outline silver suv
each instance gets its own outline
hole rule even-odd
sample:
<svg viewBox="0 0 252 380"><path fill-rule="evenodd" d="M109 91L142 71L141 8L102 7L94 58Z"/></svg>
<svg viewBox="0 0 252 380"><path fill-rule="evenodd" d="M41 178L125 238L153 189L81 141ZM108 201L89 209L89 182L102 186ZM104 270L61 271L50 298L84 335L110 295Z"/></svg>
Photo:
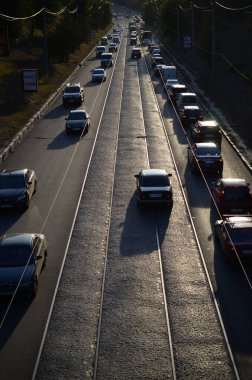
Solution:
<svg viewBox="0 0 252 380"><path fill-rule="evenodd" d="M81 87L80 83L75 83L77 84L67 84L63 92L63 105L65 106L69 104L74 104L81 105L84 100L84 91L83 87Z"/></svg>

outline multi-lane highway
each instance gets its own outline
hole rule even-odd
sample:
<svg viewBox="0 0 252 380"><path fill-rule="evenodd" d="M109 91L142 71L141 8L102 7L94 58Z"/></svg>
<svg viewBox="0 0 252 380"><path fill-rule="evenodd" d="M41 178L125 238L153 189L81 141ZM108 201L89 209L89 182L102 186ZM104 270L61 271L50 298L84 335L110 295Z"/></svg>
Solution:
<svg viewBox="0 0 252 380"><path fill-rule="evenodd" d="M193 175L187 165L187 138L158 80L151 81L148 53L139 60L131 60L127 22L121 19L124 30L114 66L107 70L107 81L100 85L91 83L91 70L100 64L94 53L88 57L72 79L84 85L86 108L91 115L91 126L88 133L80 140L78 135L67 135L64 126L68 109L63 108L61 97L57 98L48 111L8 159L1 164L1 168L26 167L35 169L38 180L38 189L26 213L1 211L1 234L9 232L44 232L48 242L48 255L47 266L40 278L38 293L34 301L21 299L9 304L8 300L1 300L0 359L0 379L7 379L175 379L249 379L252 373L251 280L251 269L227 266L218 247L214 245L213 226L218 216L212 204L206 183L200 176ZM173 174L174 204L172 209L159 207L137 208L134 174L147 167L164 168ZM228 142L223 141L224 176L243 177L252 183L251 175Z"/></svg>

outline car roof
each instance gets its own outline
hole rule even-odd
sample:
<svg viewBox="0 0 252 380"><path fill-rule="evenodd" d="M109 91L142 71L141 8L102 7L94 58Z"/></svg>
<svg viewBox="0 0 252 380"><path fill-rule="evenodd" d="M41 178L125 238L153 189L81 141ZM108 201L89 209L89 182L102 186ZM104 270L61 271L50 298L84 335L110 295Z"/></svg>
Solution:
<svg viewBox="0 0 252 380"><path fill-rule="evenodd" d="M159 175L167 176L168 174L165 169L144 169L141 171L141 175L144 176L161 176Z"/></svg>
<svg viewBox="0 0 252 380"><path fill-rule="evenodd" d="M182 108L185 110L194 110L199 109L199 106L193 105L187 105Z"/></svg>
<svg viewBox="0 0 252 380"><path fill-rule="evenodd" d="M1 236L0 241L0 246L5 246L12 245L10 246L23 244L26 245L30 245L33 237L34 237L34 234L32 233L15 233L11 234L8 234Z"/></svg>
<svg viewBox="0 0 252 380"><path fill-rule="evenodd" d="M203 127L209 126L210 127L214 127L218 126L218 123L214 120L205 120L203 121L198 121L198 125L199 125Z"/></svg>
<svg viewBox="0 0 252 380"><path fill-rule="evenodd" d="M0 174L1 175L6 175L4 176L8 175L15 176L25 175L25 173L26 173L28 169L4 169Z"/></svg>
<svg viewBox="0 0 252 380"><path fill-rule="evenodd" d="M181 92L180 97L187 96L192 96L190 95L196 96L196 93L190 92L185 92L183 93L182 94Z"/></svg>
<svg viewBox="0 0 252 380"><path fill-rule="evenodd" d="M224 219L225 222L227 222L230 228L249 228L247 227L252 228L252 217L248 216L229 216Z"/></svg>
<svg viewBox="0 0 252 380"><path fill-rule="evenodd" d="M73 109L75 110L70 110L69 114L70 113L78 113L82 112L86 113L86 110L84 109Z"/></svg>
<svg viewBox="0 0 252 380"><path fill-rule="evenodd" d="M68 83L67 82L66 87L81 87L80 83Z"/></svg>
<svg viewBox="0 0 252 380"><path fill-rule="evenodd" d="M235 186L242 186L247 187L248 185L246 181L244 180L246 179L232 178L222 178L221 181L224 187Z"/></svg>
<svg viewBox="0 0 252 380"><path fill-rule="evenodd" d="M186 88L186 85L177 83L175 83L170 86L173 88Z"/></svg>
<svg viewBox="0 0 252 380"><path fill-rule="evenodd" d="M217 145L213 142L199 142L201 143L197 143L193 144L198 148L209 147L217 147Z"/></svg>

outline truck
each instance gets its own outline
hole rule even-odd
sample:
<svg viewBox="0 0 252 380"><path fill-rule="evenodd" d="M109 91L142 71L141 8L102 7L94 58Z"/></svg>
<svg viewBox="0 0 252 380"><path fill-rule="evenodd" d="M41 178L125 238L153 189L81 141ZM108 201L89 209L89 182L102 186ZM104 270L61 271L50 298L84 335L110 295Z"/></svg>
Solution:
<svg viewBox="0 0 252 380"><path fill-rule="evenodd" d="M160 74L163 81L164 82L166 82L167 79L177 79L177 70L175 66L168 66L164 65L161 69L161 70Z"/></svg>

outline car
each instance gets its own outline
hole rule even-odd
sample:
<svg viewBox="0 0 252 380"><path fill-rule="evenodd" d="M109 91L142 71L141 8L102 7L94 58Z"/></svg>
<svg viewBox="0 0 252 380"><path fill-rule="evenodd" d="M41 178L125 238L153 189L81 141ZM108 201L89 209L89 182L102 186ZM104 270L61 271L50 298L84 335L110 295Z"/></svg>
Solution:
<svg viewBox="0 0 252 380"><path fill-rule="evenodd" d="M100 57L102 53L104 53L106 51L106 47L102 45L97 45L96 48L96 57Z"/></svg>
<svg viewBox="0 0 252 380"><path fill-rule="evenodd" d="M142 54L142 52L141 48L133 48L131 51L131 58L136 59L141 58Z"/></svg>
<svg viewBox="0 0 252 380"><path fill-rule="evenodd" d="M191 136L194 141L197 142L211 141L216 143L219 147L220 149L222 140L222 134L221 129L218 123L214 120L200 120L195 123L191 125Z"/></svg>
<svg viewBox="0 0 252 380"><path fill-rule="evenodd" d="M158 49L160 47L154 43L152 43L148 45L148 50L150 53L151 54L153 53L151 52L155 49Z"/></svg>
<svg viewBox="0 0 252 380"><path fill-rule="evenodd" d="M116 43L111 42L108 47L108 52L113 53L118 51L118 48Z"/></svg>
<svg viewBox="0 0 252 380"><path fill-rule="evenodd" d="M197 172L201 170L206 173L213 173L217 174L222 175L223 169L223 159L220 151L218 147L215 143L209 142L203 143L196 143L188 147L188 162L191 167L192 172Z"/></svg>
<svg viewBox="0 0 252 380"><path fill-rule="evenodd" d="M116 34L114 34L113 37L112 41L115 43L119 44L120 40L120 36Z"/></svg>
<svg viewBox="0 0 252 380"><path fill-rule="evenodd" d="M172 84L169 88L167 92L167 95L170 102L176 102L178 98L178 95L183 92L185 93L187 90L186 86L183 84L175 83L177 84Z"/></svg>
<svg viewBox="0 0 252 380"><path fill-rule="evenodd" d="M161 73L162 67L165 65L161 64L157 64L154 69L154 75L158 77L162 76L161 75Z"/></svg>
<svg viewBox="0 0 252 380"><path fill-rule="evenodd" d="M152 60L152 68L154 69L157 64L164 64L164 60L163 57L159 56L155 56L155 58L153 55Z"/></svg>
<svg viewBox="0 0 252 380"><path fill-rule="evenodd" d="M66 106L70 104L72 105L73 104L81 105L83 103L84 99L84 90L82 86L78 83L72 84L68 83L65 88L63 92L62 103L63 101L63 106Z"/></svg>
<svg viewBox="0 0 252 380"><path fill-rule="evenodd" d="M107 36L103 36L101 39L100 44L102 46L107 46L108 44L108 40Z"/></svg>
<svg viewBox="0 0 252 380"><path fill-rule="evenodd" d="M108 41L112 40L112 36L109 32L106 36L108 40Z"/></svg>
<svg viewBox="0 0 252 380"><path fill-rule="evenodd" d="M161 48L157 47L154 47L154 48L150 50L151 55L154 56L152 55L157 54L161 56L162 55Z"/></svg>
<svg viewBox="0 0 252 380"><path fill-rule="evenodd" d="M138 204L142 204L149 203L149 204L164 203L172 206L173 200L173 196L172 185L170 179L172 175L167 173L165 169L142 169L139 173L135 175L136 181L136 186L137 200Z"/></svg>
<svg viewBox="0 0 252 380"><path fill-rule="evenodd" d="M176 102L176 107L178 111L183 109L184 106L191 105L198 105L197 97L195 93L190 92L186 92L184 93L180 93Z"/></svg>
<svg viewBox="0 0 252 380"><path fill-rule="evenodd" d="M249 183L244 179L240 178L221 178L211 184L210 188L212 196L217 206L219 211L221 215L228 214L252 214L252 195Z"/></svg>
<svg viewBox="0 0 252 380"><path fill-rule="evenodd" d="M92 72L92 81L94 82L98 82L96 81L101 82L106 81L106 70L102 68L95 68Z"/></svg>
<svg viewBox="0 0 252 380"><path fill-rule="evenodd" d="M181 109L178 111L179 117L184 128L185 127L189 127L195 123L199 120L203 120L203 115L201 109L199 108L200 107L195 105L193 106L185 106Z"/></svg>
<svg viewBox="0 0 252 380"><path fill-rule="evenodd" d="M114 62L113 57L113 53L102 53L100 57L101 61L101 67L107 69L105 68L110 68L108 67L113 66Z"/></svg>
<svg viewBox="0 0 252 380"><path fill-rule="evenodd" d="M12 296L15 294L31 297L35 297L37 293L38 283L39 277L46 264L47 256L47 244L45 235L38 233L15 233L11 234L6 234L0 237L0 296Z"/></svg>
<svg viewBox="0 0 252 380"><path fill-rule="evenodd" d="M137 36L131 36L130 39L130 45L136 45L137 43Z"/></svg>
<svg viewBox="0 0 252 380"><path fill-rule="evenodd" d="M4 169L0 174L0 209L11 208L19 208L25 210L29 208L30 202L33 195L37 190L37 181L35 171L30 169Z"/></svg>
<svg viewBox="0 0 252 380"><path fill-rule="evenodd" d="M165 90L168 91L170 86L174 84L178 84L178 82L179 84L178 79L174 79L175 78L171 79L166 79L163 83Z"/></svg>
<svg viewBox="0 0 252 380"><path fill-rule="evenodd" d="M149 46L150 43L151 45L151 40L147 38L144 38L143 41L143 45L145 46Z"/></svg>
<svg viewBox="0 0 252 380"><path fill-rule="evenodd" d="M216 242L220 244L225 260L230 263L233 263L240 259L242 263L252 263L252 216L228 216L223 219L215 221L215 236Z"/></svg>
<svg viewBox="0 0 252 380"><path fill-rule="evenodd" d="M69 113L67 118L65 118L66 122L65 126L66 130L67 133L76 132L80 132L83 134L89 133L88 132L90 125L90 117L88 113L87 113L85 109L79 109L77 110L71 110Z"/></svg>

